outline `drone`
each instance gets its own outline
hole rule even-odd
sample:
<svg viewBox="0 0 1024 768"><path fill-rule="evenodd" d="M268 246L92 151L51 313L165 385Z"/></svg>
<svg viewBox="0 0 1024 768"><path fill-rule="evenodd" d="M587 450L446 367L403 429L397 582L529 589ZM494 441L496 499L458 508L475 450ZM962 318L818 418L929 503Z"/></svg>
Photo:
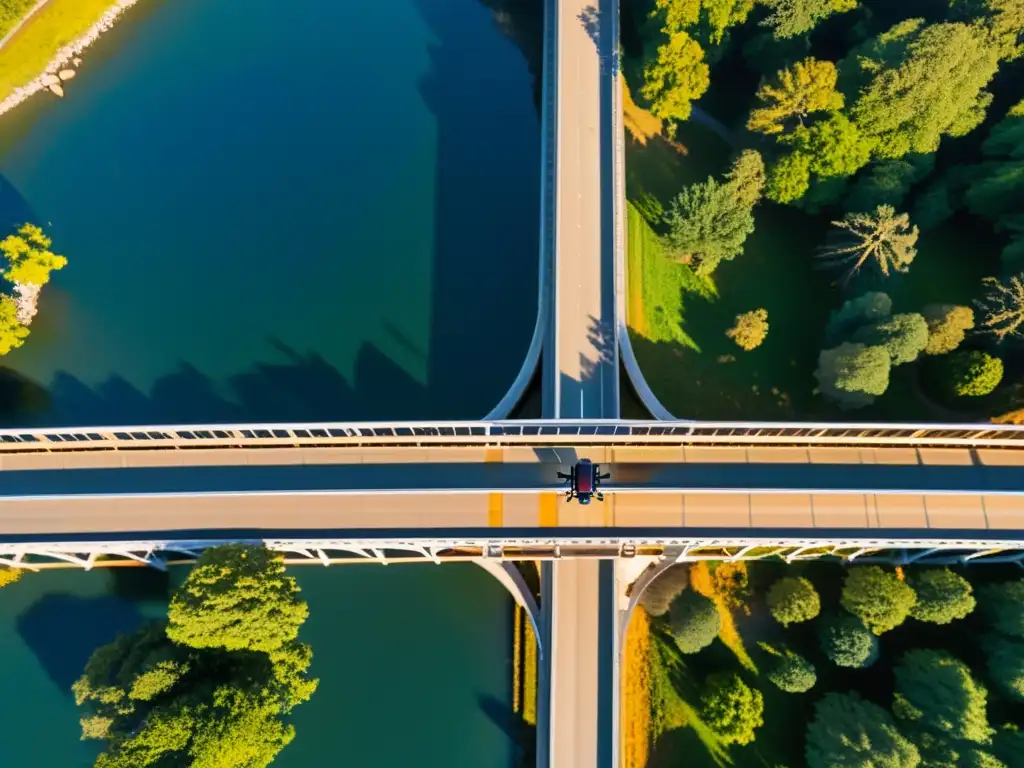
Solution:
<svg viewBox="0 0 1024 768"><path fill-rule="evenodd" d="M600 465L592 463L590 459L583 458L579 460L571 469L569 473L557 472L558 477L567 481L570 487L566 494L566 500L571 501L574 497L582 505L588 505L593 497L602 502L605 496L597 489L601 480L609 479L610 473L600 473Z"/></svg>

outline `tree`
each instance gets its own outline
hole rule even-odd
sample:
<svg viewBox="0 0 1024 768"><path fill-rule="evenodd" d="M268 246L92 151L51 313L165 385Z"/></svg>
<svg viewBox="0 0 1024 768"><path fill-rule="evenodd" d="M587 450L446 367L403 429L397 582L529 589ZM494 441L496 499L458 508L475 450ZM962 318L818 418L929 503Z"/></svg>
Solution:
<svg viewBox="0 0 1024 768"><path fill-rule="evenodd" d="M892 719L886 711L852 693L828 693L815 704L814 719L808 724L805 748L807 768L834 768L838 766L861 766L865 768L915 768L920 762L920 756L916 747L900 733Z"/></svg>
<svg viewBox="0 0 1024 768"><path fill-rule="evenodd" d="M766 310L761 308L736 315L734 326L726 331L726 336L731 339L741 348L748 351L752 350L761 345L766 337L769 329Z"/></svg>
<svg viewBox="0 0 1024 768"><path fill-rule="evenodd" d="M923 309L922 314L928 326L929 337L923 352L928 355L944 355L957 349L965 339L966 332L974 327L974 312L970 307L946 304L931 304Z"/></svg>
<svg viewBox="0 0 1024 768"><path fill-rule="evenodd" d="M36 314L40 288L49 281L51 272L62 268L67 264L67 259L50 251L51 241L38 226L26 223L18 230L17 234L8 236L0 242L0 250L6 259L6 267L2 273L3 277L14 285L17 295L15 302L18 308L17 317L19 323L28 326Z"/></svg>
<svg viewBox="0 0 1024 768"><path fill-rule="evenodd" d="M986 743L994 731L988 725L986 710L987 690L971 677L969 668L962 662L947 653L929 650L914 650L905 654L895 669L896 686L893 709L898 718L916 723L922 727L954 739L961 739L977 743Z"/></svg>
<svg viewBox="0 0 1024 768"><path fill-rule="evenodd" d="M684 591L672 602L669 612L670 624L676 644L683 653L694 654L711 644L717 636L721 626L721 618L713 601L693 591Z"/></svg>
<svg viewBox="0 0 1024 768"><path fill-rule="evenodd" d="M266 589L267 573L274 568L253 569L251 563L261 561L260 548L228 544L220 554L204 555L185 583L173 596L171 602L192 607L183 614L187 625L200 611L194 610L197 591L206 593L205 611L227 594L223 610L236 621L229 631L211 623L211 637L220 638L221 644L186 633L187 645L170 639L167 622L153 622L96 650L72 690L81 709L83 738L106 739L106 750L95 761L99 768L141 768L145 766L188 765L197 768L258 768L269 764L295 733L281 718L312 695L318 682L305 677L313 657L310 647L297 641L291 631L268 632L269 614L262 602L280 603L278 590ZM279 610L274 616L284 624L295 622L295 610ZM242 591L251 596L247 603L236 599ZM242 572L234 577L224 572L235 567ZM299 622L306 617L304 603Z"/></svg>
<svg viewBox="0 0 1024 768"><path fill-rule="evenodd" d="M816 682L816 671L813 665L797 653L787 650L780 652L773 652L777 660L767 674L768 680L781 690L790 693L802 693L811 689Z"/></svg>
<svg viewBox="0 0 1024 768"><path fill-rule="evenodd" d="M767 597L767 605L774 619L784 626L807 621L816 617L820 611L820 598L812 583L808 579L801 577L785 577L776 581L769 590Z"/></svg>
<svg viewBox="0 0 1024 768"><path fill-rule="evenodd" d="M840 309L832 312L826 327L826 346L832 346L850 340L859 328L888 318L892 311L892 300L886 293L872 291L844 302Z"/></svg>
<svg viewBox="0 0 1024 768"><path fill-rule="evenodd" d="M715 733L723 744L750 744L755 738L754 731L763 724L764 707L762 694L744 683L738 674L730 673L717 673L709 676L702 697L702 708L703 720Z"/></svg>
<svg viewBox="0 0 1024 768"><path fill-rule="evenodd" d="M788 203L797 201L807 192L810 182L810 157L805 153L794 151L781 156L770 168L767 176L765 193L770 200L780 203Z"/></svg>
<svg viewBox="0 0 1024 768"><path fill-rule="evenodd" d="M1008 638L992 632L983 639L982 646L985 652L989 677L1007 696L1018 701L1024 701L1024 642Z"/></svg>
<svg viewBox="0 0 1024 768"><path fill-rule="evenodd" d="M29 333L29 329L19 320L19 308L14 298L5 294L0 294L0 355L4 355L21 346Z"/></svg>
<svg viewBox="0 0 1024 768"><path fill-rule="evenodd" d="M837 666L851 668L865 668L871 666L877 658L878 641L876 636L869 631L860 620L853 616L845 615L835 615L825 620L819 627L819 639L823 653Z"/></svg>
<svg viewBox="0 0 1024 768"><path fill-rule="evenodd" d="M672 602L688 585L688 568L686 564L677 563L662 571L646 588L640 598L639 602L650 616L661 616L668 613Z"/></svg>
<svg viewBox="0 0 1024 768"><path fill-rule="evenodd" d="M955 352L939 359L942 364L943 376L951 393L956 396L984 396L990 394L1001 382L1003 375L1003 364L1001 360L979 350Z"/></svg>
<svg viewBox="0 0 1024 768"><path fill-rule="evenodd" d="M893 366L915 361L927 344L929 336L927 324L922 315L914 313L897 314L868 326L863 327L853 336L853 340L871 346L882 346L889 354Z"/></svg>
<svg viewBox="0 0 1024 768"><path fill-rule="evenodd" d="M167 634L172 641L197 648L218 647L230 650L275 651L297 638L300 625L308 618L308 605L298 597L299 589L293 577L286 575L280 556L263 547L240 545L226 545L205 550L184 584L175 594L170 604Z"/></svg>
<svg viewBox="0 0 1024 768"><path fill-rule="evenodd" d="M1010 60L1020 57L1024 52L1024 1L1020 0L953 0L950 4L956 13L956 17L968 21L980 21L998 48L1001 57Z"/></svg>
<svg viewBox="0 0 1024 768"><path fill-rule="evenodd" d="M1009 338L1024 337L1024 273L1012 276L1004 283L993 277L983 279L982 283L986 290L985 295L975 303L982 317L979 332L993 334L999 342Z"/></svg>
<svg viewBox="0 0 1024 768"><path fill-rule="evenodd" d="M982 146L983 153L989 157L1011 159L1024 159L1024 99L1008 109L1007 115L994 126Z"/></svg>
<svg viewBox="0 0 1024 768"><path fill-rule="evenodd" d="M762 0L772 10L771 14L761 22L761 26L772 28L775 39L785 39L805 34L830 15L855 9L858 0Z"/></svg>
<svg viewBox="0 0 1024 768"><path fill-rule="evenodd" d="M822 395L836 402L843 408L856 408L870 404L876 396L883 395L888 386L891 361L888 352L881 346L868 347L862 344L844 343L835 348L822 351L815 374Z"/></svg>
<svg viewBox="0 0 1024 768"><path fill-rule="evenodd" d="M701 97L710 85L709 68L704 59L704 50L687 32L679 30L669 34L667 42L659 46L656 60L644 68L644 83L640 94L651 103L651 113L661 118L672 120L685 120L690 116L691 102Z"/></svg>
<svg viewBox="0 0 1024 768"><path fill-rule="evenodd" d="M932 170L930 166L912 162L905 158L891 160L883 160L875 163L863 174L859 176L844 204L845 210L852 212L871 210L880 205L899 206L904 200L913 184ZM929 160L934 156L928 155Z"/></svg>
<svg viewBox="0 0 1024 768"><path fill-rule="evenodd" d="M914 590L894 573L887 572L876 566L857 566L850 569L845 579L840 603L844 609L861 619L865 626L875 634L880 635L902 624L914 606L916 599Z"/></svg>
<svg viewBox="0 0 1024 768"><path fill-rule="evenodd" d="M1016 638L1024 639L1024 579L988 585L979 589L979 601L985 615L993 628L1004 635Z"/></svg>
<svg viewBox="0 0 1024 768"><path fill-rule="evenodd" d="M761 105L752 110L747 125L748 130L771 135L789 133L796 126L803 126L807 118L816 112L835 112L843 107L843 95L836 90L838 73L833 63L812 58L807 58L777 72L772 81L762 84L756 95Z"/></svg>
<svg viewBox="0 0 1024 768"><path fill-rule="evenodd" d="M698 23L701 9L701 0L655 0L655 8L662 22L662 30L667 34L685 29Z"/></svg>
<svg viewBox="0 0 1024 768"><path fill-rule="evenodd" d="M699 275L710 275L723 260L730 260L742 252L745 239L754 230L753 207L759 199L763 182L763 164L758 153L749 151L741 154L734 163L723 185L712 178L684 189L673 201L664 219L668 228L667 241L670 252L682 262L692 264Z"/></svg>
<svg viewBox="0 0 1024 768"><path fill-rule="evenodd" d="M878 157L896 159L911 152L928 153L936 151L942 135L963 136L981 123L992 97L984 89L998 68L998 51L988 43L986 33L978 27L955 23L925 24L922 19L911 19L900 23L876 38L852 50L840 65L848 97L856 96L850 108L850 117L865 136L873 141L873 151Z"/></svg>
<svg viewBox="0 0 1024 768"><path fill-rule="evenodd" d="M923 232L936 228L951 217L955 209L952 186L949 177L942 177L931 182L917 197L912 210L912 218Z"/></svg>
<svg viewBox="0 0 1024 768"><path fill-rule="evenodd" d="M906 272L916 255L916 244L919 232L916 226L912 227L906 214L899 214L890 206L878 206L873 213L848 213L842 220L832 222L837 229L819 255L826 267L842 267L847 270L843 281L847 282L869 261L884 278L896 272Z"/></svg>
<svg viewBox="0 0 1024 768"><path fill-rule="evenodd" d="M798 125L791 133L780 137L780 141L807 155L810 159L809 170L822 179L851 176L867 164L870 158L871 146L856 125L841 113L834 113L826 119L809 126Z"/></svg>
<svg viewBox="0 0 1024 768"><path fill-rule="evenodd" d="M974 610L976 603L971 585L966 579L947 568L913 571L907 579L917 596L917 601L909 614L917 620L941 625L948 624L955 620L964 618Z"/></svg>

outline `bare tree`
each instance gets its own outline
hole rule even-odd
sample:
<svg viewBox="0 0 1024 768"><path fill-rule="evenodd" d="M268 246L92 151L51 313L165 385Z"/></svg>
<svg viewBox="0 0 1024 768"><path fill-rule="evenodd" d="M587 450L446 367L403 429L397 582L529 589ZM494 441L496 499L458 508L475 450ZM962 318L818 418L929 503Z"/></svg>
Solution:
<svg viewBox="0 0 1024 768"><path fill-rule="evenodd" d="M979 332L993 334L999 342L1007 338L1024 337L1024 272L1010 277L1005 283L993 277L984 278L982 282L987 290L985 296L975 302L982 317Z"/></svg>
<svg viewBox="0 0 1024 768"><path fill-rule="evenodd" d="M848 213L842 220L832 222L837 229L818 255L827 267L846 267L845 284L870 260L874 261L881 274L886 277L895 272L906 272L916 255L916 242L919 234L917 226L911 226L908 214L897 214L893 206L881 205L872 213Z"/></svg>

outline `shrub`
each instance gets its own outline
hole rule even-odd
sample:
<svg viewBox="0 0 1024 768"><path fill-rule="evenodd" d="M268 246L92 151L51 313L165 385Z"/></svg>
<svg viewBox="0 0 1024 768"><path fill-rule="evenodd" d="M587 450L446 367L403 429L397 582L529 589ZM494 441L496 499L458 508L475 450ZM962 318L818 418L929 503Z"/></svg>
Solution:
<svg viewBox="0 0 1024 768"><path fill-rule="evenodd" d="M911 611L911 616L918 620L936 624L947 624L955 620L964 618L974 610L976 603L970 583L966 579L946 568L912 572L907 579L917 595L917 601Z"/></svg>
<svg viewBox="0 0 1024 768"><path fill-rule="evenodd" d="M670 623L676 644L683 653L691 654L696 653L711 644L717 636L721 626L721 619L716 606L713 601L693 591L684 591L673 601L669 611Z"/></svg>
<svg viewBox="0 0 1024 768"><path fill-rule="evenodd" d="M716 733L724 744L747 744L753 741L755 737L754 731L763 724L763 697L760 691L751 688L735 673L728 674L720 673L709 676L702 698L702 710L704 722Z"/></svg>
<svg viewBox="0 0 1024 768"><path fill-rule="evenodd" d="M736 316L734 326L726 332L726 336L733 340L739 347L747 351L757 348L766 338L769 329L766 310L760 308Z"/></svg>
<svg viewBox="0 0 1024 768"><path fill-rule="evenodd" d="M797 653L790 651L785 651L779 655L777 662L767 675L769 681L781 690L790 693L802 693L811 689L816 684L816 671L813 665Z"/></svg>
<svg viewBox="0 0 1024 768"><path fill-rule="evenodd" d="M844 583L840 605L859 619L877 636L902 624L915 604L916 599L914 591L910 586L899 579L895 574L884 571L879 566L862 566L851 568Z"/></svg>
<svg viewBox="0 0 1024 768"><path fill-rule="evenodd" d="M656 576L646 588L639 601L650 616L662 616L668 612L672 602L689 584L688 566L684 564L676 564L669 567Z"/></svg>
<svg viewBox="0 0 1024 768"><path fill-rule="evenodd" d="M871 666L877 658L878 640L858 618L847 615L836 615L824 620L819 629L819 638L823 653L837 666L852 668L865 668Z"/></svg>
<svg viewBox="0 0 1024 768"><path fill-rule="evenodd" d="M993 628L1005 635L1017 638L1024 638L1024 579L985 586L979 589L979 596L982 609Z"/></svg>
<svg viewBox="0 0 1024 768"><path fill-rule="evenodd" d="M982 396L990 394L1001 382L1004 370L1000 359L978 350L954 352L940 359L943 382L955 396Z"/></svg>
<svg viewBox="0 0 1024 768"><path fill-rule="evenodd" d="M767 596L767 603L772 616L783 626L807 621L816 617L820 611L820 599L814 587L808 579L800 577L785 577L775 582L770 589Z"/></svg>
<svg viewBox="0 0 1024 768"><path fill-rule="evenodd" d="M927 355L942 355L953 351L958 348L965 338L966 332L974 327L974 313L970 307L954 305L930 305L925 307L922 313L928 325L929 331L929 339L924 351Z"/></svg>

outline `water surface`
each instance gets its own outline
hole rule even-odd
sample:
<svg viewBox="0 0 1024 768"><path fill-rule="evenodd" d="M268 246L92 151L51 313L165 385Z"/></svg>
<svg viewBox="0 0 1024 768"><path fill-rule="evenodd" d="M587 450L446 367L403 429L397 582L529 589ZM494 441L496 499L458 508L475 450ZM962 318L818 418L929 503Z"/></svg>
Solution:
<svg viewBox="0 0 1024 768"><path fill-rule="evenodd" d="M70 262L47 289L27 345L4 358L0 387L4 423L23 425L481 417L503 396L523 361L536 313L539 126L525 57L500 32L491 11L477 0L297 0L284 4L267 0L144 0L86 56L63 102L43 94L0 119L0 220L41 222Z"/></svg>

